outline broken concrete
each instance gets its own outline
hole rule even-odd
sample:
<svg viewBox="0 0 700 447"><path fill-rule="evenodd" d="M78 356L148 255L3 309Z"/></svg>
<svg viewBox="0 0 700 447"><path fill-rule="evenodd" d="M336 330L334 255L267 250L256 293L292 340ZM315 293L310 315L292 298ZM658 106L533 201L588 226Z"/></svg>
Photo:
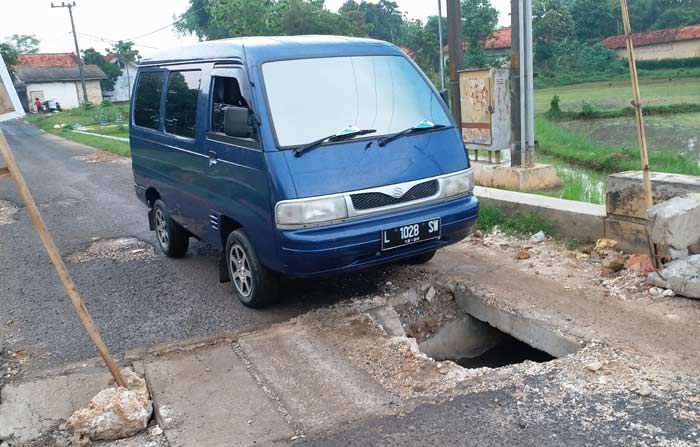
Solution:
<svg viewBox="0 0 700 447"><path fill-rule="evenodd" d="M135 260L141 260L153 258L157 257L154 247L149 244L134 237L125 237L113 239L95 239L86 250L74 253L65 258L70 262L85 262L97 259L111 259L118 262L125 262Z"/></svg>
<svg viewBox="0 0 700 447"><path fill-rule="evenodd" d="M0 225L6 225L14 222L14 218L15 214L19 211L19 208L11 202L3 200L0 200Z"/></svg>
<svg viewBox="0 0 700 447"><path fill-rule="evenodd" d="M502 333L491 326L468 315L448 323L430 338L419 344L420 351L435 360L441 361L446 360L455 360L478 357L499 343L502 338Z"/></svg>
<svg viewBox="0 0 700 447"><path fill-rule="evenodd" d="M389 336L397 336L402 337L406 335L399 316L394 307L389 305L384 305L370 310L366 312L384 332Z"/></svg>
<svg viewBox="0 0 700 447"><path fill-rule="evenodd" d="M152 412L152 403L150 399L145 380L129 369L123 369L122 373L129 389L115 386L101 391L90 401L88 407L76 410L66 423L67 428L83 440L113 440L125 438L132 436L146 428Z"/></svg>
<svg viewBox="0 0 700 447"><path fill-rule="evenodd" d="M647 211L651 240L662 248L671 259L683 259L689 256L691 248L700 242L700 192L680 197L676 197L656 205Z"/></svg>
<svg viewBox="0 0 700 447"><path fill-rule="evenodd" d="M76 410L87 405L91 398L106 386L111 376L102 369L96 370L89 369L69 375L59 375L47 378L38 379L18 384L13 384L3 387L0 396L0 439L13 439L19 443L30 442L41 437L45 433L55 429Z"/></svg>
<svg viewBox="0 0 700 447"><path fill-rule="evenodd" d="M269 399L228 344L222 344L211 348L146 362L144 366L150 389L152 390L157 421L164 430L170 447L209 446L249 446L254 444L267 445L289 439L294 433Z"/></svg>
<svg viewBox="0 0 700 447"><path fill-rule="evenodd" d="M650 273L647 277L647 281L655 286L670 289L676 294L691 298L696 298L700 299L700 255L694 255L685 259L677 260L669 264L659 274L655 273Z"/></svg>

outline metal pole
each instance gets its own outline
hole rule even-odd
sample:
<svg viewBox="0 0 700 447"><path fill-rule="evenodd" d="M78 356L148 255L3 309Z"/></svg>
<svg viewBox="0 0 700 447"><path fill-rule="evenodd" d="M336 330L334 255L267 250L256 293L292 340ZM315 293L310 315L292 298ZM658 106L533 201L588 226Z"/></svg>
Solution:
<svg viewBox="0 0 700 447"><path fill-rule="evenodd" d="M62 2L61 5L55 5L51 3L51 8L68 8L71 24L77 60L79 69L79 73L82 87L83 97L83 102L84 104L88 102L88 97L85 78L84 71L83 62L80 53L75 26L74 20L72 12L72 8L76 6L76 2L68 3Z"/></svg>
<svg viewBox="0 0 700 447"><path fill-rule="evenodd" d="M525 29L524 34L525 60L524 67L526 75L525 84L526 120L526 152L525 163L530 166L533 162L535 145L534 116L534 82L532 30L532 0L524 0L524 19L523 23Z"/></svg>
<svg viewBox="0 0 700 447"><path fill-rule="evenodd" d="M523 133L521 124L522 114L521 72L520 15L520 6L523 0L511 0L511 56L510 79L511 109L511 166L522 166L523 162L522 145L522 135Z"/></svg>
<svg viewBox="0 0 700 447"><path fill-rule="evenodd" d="M447 0L448 38L449 60L450 58L450 103L452 114L458 125L461 125L461 108L460 95L459 76L458 71L462 69L464 64L464 58L462 41L461 36L461 28L462 30L460 4L460 0Z"/></svg>
<svg viewBox="0 0 700 447"><path fill-rule="evenodd" d="M445 83L444 62L443 41L442 18L442 0L438 0L438 22L439 44L439 56L440 70L441 90L445 90Z"/></svg>

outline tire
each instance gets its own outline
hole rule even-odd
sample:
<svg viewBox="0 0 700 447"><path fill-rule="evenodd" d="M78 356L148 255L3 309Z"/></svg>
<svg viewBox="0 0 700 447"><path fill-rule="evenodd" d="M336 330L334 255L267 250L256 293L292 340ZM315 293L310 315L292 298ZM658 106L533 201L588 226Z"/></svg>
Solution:
<svg viewBox="0 0 700 447"><path fill-rule="evenodd" d="M174 221L172 219L163 201L159 199L154 203L153 214L154 223L158 245L163 253L167 256L173 258L180 258L185 256L187 252L189 244L189 235L186 230Z"/></svg>
<svg viewBox="0 0 700 447"><path fill-rule="evenodd" d="M258 259L247 236L243 230L239 229L229 235L226 246L226 263L229 275L234 292L243 305L252 308L262 308L275 302L278 298L278 279L275 274L260 264Z"/></svg>
<svg viewBox="0 0 700 447"><path fill-rule="evenodd" d="M431 251L427 252L406 259L404 262L407 264L415 265L424 264L430 261L436 254L436 250Z"/></svg>

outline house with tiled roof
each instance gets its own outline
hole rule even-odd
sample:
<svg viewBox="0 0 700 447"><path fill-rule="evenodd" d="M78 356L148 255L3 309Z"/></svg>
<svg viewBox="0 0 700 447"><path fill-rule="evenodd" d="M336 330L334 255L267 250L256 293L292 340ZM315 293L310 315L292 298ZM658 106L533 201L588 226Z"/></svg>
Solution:
<svg viewBox="0 0 700 447"><path fill-rule="evenodd" d="M684 27L659 30L649 32L632 34L632 39L635 50L636 60L643 60L678 59L683 58L700 57L700 25L693 25ZM627 57L626 43L623 35L607 37L602 41L603 45L615 51L618 57L623 58Z"/></svg>
<svg viewBox="0 0 700 447"><path fill-rule="evenodd" d="M37 54L18 54L18 62L14 69L17 90L25 96L30 110L35 111L33 104L37 97L42 103L48 101L60 104L61 108L66 109L78 107L83 99L78 60L73 53L41 53ZM97 65L84 65L84 73L89 101L98 105L103 99L100 84L100 80L108 78Z"/></svg>
<svg viewBox="0 0 700 447"><path fill-rule="evenodd" d="M113 90L103 92L106 98L114 102L122 102L129 101L134 85L137 69L137 64L133 62L121 60L117 55L111 54L104 56L104 60L109 63L117 65L121 70L121 74L115 81Z"/></svg>
<svg viewBox="0 0 700 447"><path fill-rule="evenodd" d="M491 34L488 38L484 40L484 49L487 54L498 56L508 56L511 49L511 27L501 27L500 29Z"/></svg>

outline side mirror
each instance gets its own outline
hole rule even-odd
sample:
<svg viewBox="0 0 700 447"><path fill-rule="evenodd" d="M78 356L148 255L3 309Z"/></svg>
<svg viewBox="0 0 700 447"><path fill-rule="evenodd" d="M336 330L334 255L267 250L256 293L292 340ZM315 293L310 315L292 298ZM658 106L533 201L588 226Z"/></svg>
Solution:
<svg viewBox="0 0 700 447"><path fill-rule="evenodd" d="M251 129L249 125L249 108L230 106L225 109L224 116L224 133L228 136L242 138L249 138L251 135Z"/></svg>
<svg viewBox="0 0 700 447"><path fill-rule="evenodd" d="M439 93L444 102L449 105L449 99L448 90L446 89L442 90L440 90Z"/></svg>

